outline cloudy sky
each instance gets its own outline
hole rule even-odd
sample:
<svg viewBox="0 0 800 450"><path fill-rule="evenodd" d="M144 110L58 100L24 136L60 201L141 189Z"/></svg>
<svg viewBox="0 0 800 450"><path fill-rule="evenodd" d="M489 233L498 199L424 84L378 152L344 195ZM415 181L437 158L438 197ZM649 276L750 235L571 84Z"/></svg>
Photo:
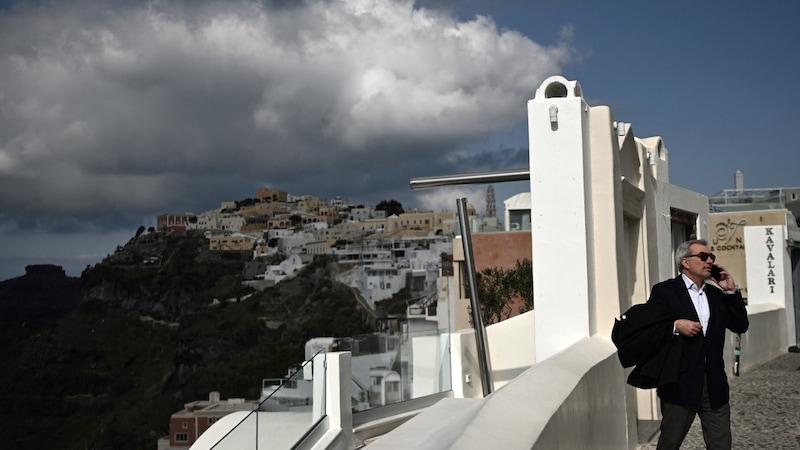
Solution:
<svg viewBox="0 0 800 450"><path fill-rule="evenodd" d="M797 87L800 3L794 2L637 2L555 1L253 0L231 1L0 1L0 280L22 275L26 264L55 263L75 275L126 242L140 225L155 225L155 215L168 212L201 212L218 207L221 201L250 198L262 186L329 199L339 195L370 207L385 199L398 199L406 208L455 209L455 199L466 196L481 209L486 187L411 192L407 183L414 177L527 167L526 103L546 76L561 75L580 82L590 105L609 104L618 120L632 123L637 137L662 136L670 152L671 182L707 195L733 186L733 172L743 170L746 187L798 187L800 152L796 143L800 98ZM524 183L496 186L498 202L528 188Z"/></svg>

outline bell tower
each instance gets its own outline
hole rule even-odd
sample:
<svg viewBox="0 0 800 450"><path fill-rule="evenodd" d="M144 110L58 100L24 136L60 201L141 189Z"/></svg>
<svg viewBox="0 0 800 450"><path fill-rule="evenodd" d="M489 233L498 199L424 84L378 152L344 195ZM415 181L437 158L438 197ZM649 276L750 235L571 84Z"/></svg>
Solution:
<svg viewBox="0 0 800 450"><path fill-rule="evenodd" d="M486 200L486 218L492 218L496 217L496 205L494 189L492 185L490 184L487 189Z"/></svg>

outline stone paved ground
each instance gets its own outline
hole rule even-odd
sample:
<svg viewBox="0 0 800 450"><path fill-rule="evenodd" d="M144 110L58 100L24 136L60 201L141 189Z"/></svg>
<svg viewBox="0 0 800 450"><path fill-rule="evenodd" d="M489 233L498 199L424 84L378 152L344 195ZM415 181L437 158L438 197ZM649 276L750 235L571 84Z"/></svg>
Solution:
<svg viewBox="0 0 800 450"><path fill-rule="evenodd" d="M770 361L749 370L731 380L731 414L733 442L732 449L800 449L800 353L786 353ZM705 445L702 436L699 419L696 418L681 449L704 449ZM658 433L647 443L639 444L638 450L655 450L658 437Z"/></svg>

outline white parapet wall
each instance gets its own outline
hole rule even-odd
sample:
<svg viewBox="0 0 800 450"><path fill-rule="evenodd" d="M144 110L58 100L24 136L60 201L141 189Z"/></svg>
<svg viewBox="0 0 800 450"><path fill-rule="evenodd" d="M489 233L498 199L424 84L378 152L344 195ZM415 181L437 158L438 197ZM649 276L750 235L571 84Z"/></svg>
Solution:
<svg viewBox="0 0 800 450"><path fill-rule="evenodd" d="M535 311L532 310L486 327L492 375L493 389L498 389L511 381L527 369L535 364Z"/></svg>
<svg viewBox="0 0 800 450"><path fill-rule="evenodd" d="M750 325L748 331L741 336L741 353L739 365L739 371L746 371L750 368L768 361L787 351L786 336L787 332L786 325L786 309L773 304L756 304L747 307ZM734 352L736 335L728 331L724 357L728 375L733 377L735 356Z"/></svg>
<svg viewBox="0 0 800 450"><path fill-rule="evenodd" d="M512 449L588 448L595 449L629 449L625 404L625 393L622 369L616 355L616 348L607 338L596 335L579 341L567 349L528 369L521 375L485 399L484 404L460 437L449 449L495 448Z"/></svg>
<svg viewBox="0 0 800 450"><path fill-rule="evenodd" d="M500 448L506 449L634 449L637 440L628 440L628 433L624 381L614 345L607 339L599 335L584 339L527 370L485 398L462 399L445 399L377 439L369 448L382 449L401 449L410 448L427 450ZM465 344L475 336L462 335Z"/></svg>
<svg viewBox="0 0 800 450"><path fill-rule="evenodd" d="M530 311L525 313L486 327L487 342L489 350L493 389L499 389L530 367L535 364L534 336L535 328L535 311ZM477 347L474 329L468 329L451 334L452 372L452 388L455 398L478 398L483 396L481 377L477 356Z"/></svg>

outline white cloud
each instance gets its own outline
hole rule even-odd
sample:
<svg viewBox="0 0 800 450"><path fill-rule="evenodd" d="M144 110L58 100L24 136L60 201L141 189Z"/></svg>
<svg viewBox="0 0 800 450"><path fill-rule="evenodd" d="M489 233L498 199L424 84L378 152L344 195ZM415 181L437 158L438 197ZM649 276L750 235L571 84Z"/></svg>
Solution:
<svg viewBox="0 0 800 450"><path fill-rule="evenodd" d="M441 211L457 211L457 202L459 199L466 198L468 203L474 207L479 215L485 215L486 199L486 188L468 187L454 187L450 188L440 188L423 192L417 195L417 199L424 210Z"/></svg>
<svg viewBox="0 0 800 450"><path fill-rule="evenodd" d="M0 14L0 195L0 217L16 216L20 223L56 228L64 221L122 221L121 215L139 216L218 203L243 190L251 194L263 183L322 196L339 194L373 200L406 187L388 184L423 174L403 172L412 167L447 172L447 154L525 120L524 104L545 77L557 72L573 55L567 43L545 48L514 31L499 30L488 16L462 22L440 11L418 8L410 1L355 0L315 1L279 8L249 1L204 3L154 2L136 5L108 2L104 8L89 8L80 2L20 7ZM439 193L421 197L433 206Z"/></svg>

